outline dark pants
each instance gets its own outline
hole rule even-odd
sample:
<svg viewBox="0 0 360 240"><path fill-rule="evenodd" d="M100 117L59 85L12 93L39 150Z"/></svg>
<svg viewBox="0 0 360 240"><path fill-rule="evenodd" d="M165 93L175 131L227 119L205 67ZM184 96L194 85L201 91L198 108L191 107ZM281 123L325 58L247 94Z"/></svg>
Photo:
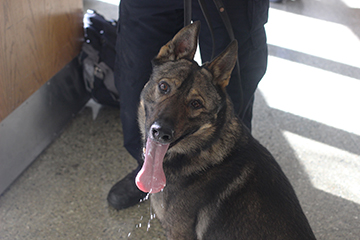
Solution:
<svg viewBox="0 0 360 240"><path fill-rule="evenodd" d="M151 61L157 54L160 48L171 39L183 26L183 0L121 0L120 6L118 35L116 47L117 53L115 65L115 83L120 95L120 114L123 127L124 145L130 154L141 163L141 153L142 143L137 121L137 109L141 90L148 80L152 70ZM269 0L223 0L232 24L234 33L239 45L238 58L239 57L241 81L235 69L233 73L227 91L234 105L235 112L243 121L247 127L251 130L252 111L255 91L259 82L265 73L267 64L267 49L264 25L267 19ZM215 56L225 49L230 42L227 32L212 0L207 0L207 7L211 17L215 39ZM199 39L202 61L211 61L212 41L208 27L197 0L193 0L193 15L192 20L201 20L201 29ZM240 94L242 88L243 95Z"/></svg>

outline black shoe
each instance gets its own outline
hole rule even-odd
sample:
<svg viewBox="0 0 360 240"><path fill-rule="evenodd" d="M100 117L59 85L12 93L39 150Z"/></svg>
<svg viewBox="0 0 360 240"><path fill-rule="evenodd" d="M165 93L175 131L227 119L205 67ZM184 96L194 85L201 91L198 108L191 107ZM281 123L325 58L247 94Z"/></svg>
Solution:
<svg viewBox="0 0 360 240"><path fill-rule="evenodd" d="M109 192L107 199L109 204L114 208L118 210L127 208L137 204L143 199L146 197L147 193L145 193L139 190L135 184L135 178L139 170L140 169L136 169L114 185Z"/></svg>

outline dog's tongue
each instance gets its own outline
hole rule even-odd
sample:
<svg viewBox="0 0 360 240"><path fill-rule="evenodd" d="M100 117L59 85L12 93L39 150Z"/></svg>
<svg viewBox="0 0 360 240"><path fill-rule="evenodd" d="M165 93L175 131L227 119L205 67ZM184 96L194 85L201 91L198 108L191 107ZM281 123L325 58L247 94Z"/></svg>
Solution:
<svg viewBox="0 0 360 240"><path fill-rule="evenodd" d="M137 175L135 181L138 188L143 192L156 193L160 191L165 187L166 183L166 178L163 169L163 160L169 146L169 144L162 144L155 141L148 137L146 145L145 159L142 168Z"/></svg>

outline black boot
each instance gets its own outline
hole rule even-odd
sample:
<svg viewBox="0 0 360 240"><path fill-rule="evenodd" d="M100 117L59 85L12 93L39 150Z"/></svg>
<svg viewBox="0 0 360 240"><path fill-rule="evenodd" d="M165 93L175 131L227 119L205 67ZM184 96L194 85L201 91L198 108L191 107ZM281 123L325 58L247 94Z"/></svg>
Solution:
<svg viewBox="0 0 360 240"><path fill-rule="evenodd" d="M135 184L135 178L139 170L138 167L137 169L127 175L121 180L114 185L109 192L107 199L109 204L114 208L118 210L123 209L130 207L139 203L141 199L145 198L147 194L139 190Z"/></svg>

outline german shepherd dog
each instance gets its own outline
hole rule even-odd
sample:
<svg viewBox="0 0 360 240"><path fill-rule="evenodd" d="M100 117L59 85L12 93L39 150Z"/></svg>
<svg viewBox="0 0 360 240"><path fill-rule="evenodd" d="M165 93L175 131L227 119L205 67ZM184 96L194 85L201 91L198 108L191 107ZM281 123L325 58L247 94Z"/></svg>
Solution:
<svg viewBox="0 0 360 240"><path fill-rule="evenodd" d="M225 90L237 57L237 42L233 41L219 56L209 63L200 66L193 60L197 45L200 23L196 22L182 29L172 40L162 47L153 61L153 73L141 93L139 111L139 122L144 142L144 164L136 178L136 184L140 190L151 193L151 204L164 229L169 240L198 240L265 239L316 239L312 231L291 185L279 166L270 153L252 137L248 130L234 114L232 104Z"/></svg>

